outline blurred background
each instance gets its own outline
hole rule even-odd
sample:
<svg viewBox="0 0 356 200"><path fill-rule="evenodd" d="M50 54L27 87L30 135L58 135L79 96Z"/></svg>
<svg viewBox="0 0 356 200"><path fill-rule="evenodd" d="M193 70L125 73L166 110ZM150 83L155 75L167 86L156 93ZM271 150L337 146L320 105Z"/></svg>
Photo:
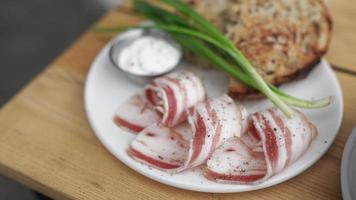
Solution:
<svg viewBox="0 0 356 200"><path fill-rule="evenodd" d="M82 33L96 20L108 10L119 5L120 0L0 0L0 59L1 63L0 72L0 105L1 107L29 81L44 68L63 51ZM14 181L0 175L0 200L25 200L50 199L37 193Z"/></svg>

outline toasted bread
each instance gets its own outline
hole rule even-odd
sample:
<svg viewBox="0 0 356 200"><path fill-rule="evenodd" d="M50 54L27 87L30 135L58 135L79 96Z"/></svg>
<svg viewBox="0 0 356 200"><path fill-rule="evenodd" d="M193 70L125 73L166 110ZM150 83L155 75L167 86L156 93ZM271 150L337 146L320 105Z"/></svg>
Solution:
<svg viewBox="0 0 356 200"><path fill-rule="evenodd" d="M213 23L239 48L265 80L276 85L291 81L308 73L319 61L326 52L330 42L332 27L332 23L330 15L327 8L322 0L218 0L185 0L201 14ZM229 86L229 93L233 96L239 98L252 97L252 98L260 96L252 89L231 78Z"/></svg>

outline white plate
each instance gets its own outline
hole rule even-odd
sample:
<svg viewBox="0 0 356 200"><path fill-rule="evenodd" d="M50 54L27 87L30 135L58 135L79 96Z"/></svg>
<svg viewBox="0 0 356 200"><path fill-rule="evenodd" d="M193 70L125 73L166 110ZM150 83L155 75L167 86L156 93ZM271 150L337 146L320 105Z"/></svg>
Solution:
<svg viewBox="0 0 356 200"><path fill-rule="evenodd" d="M107 149L126 165L145 176L165 184L184 189L205 192L213 192L220 193L249 191L269 187L287 180L299 174L308 168L318 160L326 151L330 146L336 136L341 123L343 112L343 99L339 84L335 75L326 61L323 61L304 79L284 86L281 88L290 94L307 99L315 99L331 95L335 96L334 102L326 108L315 110L305 110L304 112L310 121L316 125L319 131L319 134L305 154L297 161L282 172L272 177L263 183L258 185L244 185L222 184L209 181L202 176L200 168L191 169L179 174L173 175L157 170L137 162L127 155L126 150L134 136L131 134L120 129L113 123L112 118L118 106L129 97L142 89L142 87L131 83L125 78L123 73L114 68L109 61L108 56L108 45L98 55L96 59L93 63L87 78L85 90L85 105L88 118L93 129L97 136ZM226 87L227 79L223 73L215 70L211 70L204 72L194 67L189 68L194 71L202 78L210 96L217 96L222 93L226 92ZM252 103L244 103L250 111L264 108L272 105L267 101L261 101Z"/></svg>
<svg viewBox="0 0 356 200"><path fill-rule="evenodd" d="M344 200L351 200L356 199L356 175L355 171L356 167L356 128L354 128L346 143L343 154L341 168L341 177L342 195Z"/></svg>

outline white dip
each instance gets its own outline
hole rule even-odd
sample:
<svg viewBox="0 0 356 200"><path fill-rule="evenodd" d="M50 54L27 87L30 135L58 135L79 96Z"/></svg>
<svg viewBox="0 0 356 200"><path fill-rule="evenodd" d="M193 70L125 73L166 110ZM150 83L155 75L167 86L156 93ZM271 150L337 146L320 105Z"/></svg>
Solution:
<svg viewBox="0 0 356 200"><path fill-rule="evenodd" d="M179 48L175 45L171 43L164 38L160 37L151 36L147 35L136 39L127 46L121 50L118 56L118 63L123 70L139 75L146 75L157 74L168 71L174 67L178 63L181 56L181 52Z"/></svg>

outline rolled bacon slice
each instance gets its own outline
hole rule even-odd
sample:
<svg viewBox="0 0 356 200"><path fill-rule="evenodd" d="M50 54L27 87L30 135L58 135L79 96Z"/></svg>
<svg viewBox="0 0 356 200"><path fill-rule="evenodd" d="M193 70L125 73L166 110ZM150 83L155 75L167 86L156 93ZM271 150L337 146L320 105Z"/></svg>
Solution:
<svg viewBox="0 0 356 200"><path fill-rule="evenodd" d="M206 163L207 159L212 155L216 148L232 137L240 135L245 128L247 113L243 107L235 104L231 98L225 95L217 99L210 100L200 103L192 108L188 114L188 122L172 128L168 128L155 124L140 132L129 148L128 152L133 158L157 168L165 170L173 170L177 172Z"/></svg>
<svg viewBox="0 0 356 200"><path fill-rule="evenodd" d="M193 106L205 99L205 91L201 82L199 78L192 73L188 71L178 71L155 79L146 87L145 92L147 98L155 107L158 112L162 114L161 124L167 127L172 127L186 120L186 111Z"/></svg>
<svg viewBox="0 0 356 200"><path fill-rule="evenodd" d="M274 108L252 114L250 118L248 131L239 139L233 138L229 140L216 150L207 163L207 169L205 176L209 179L221 182L250 184L259 183L280 172L300 157L308 148L311 142L316 135L317 131L314 125L310 123L302 113L296 111L291 119L286 118L281 112Z"/></svg>
<svg viewBox="0 0 356 200"><path fill-rule="evenodd" d="M141 131L145 128L151 125L160 121L161 119L161 115L155 111L154 106L149 102L144 94L136 94L129 99L122 105L120 106L115 115L113 121L114 119L115 124L124 129L129 131L133 133L137 133Z"/></svg>
<svg viewBox="0 0 356 200"><path fill-rule="evenodd" d="M128 154L137 160L143 163L163 169L173 169L178 168L183 165L187 155L188 151L188 141L183 138L181 134L172 129L154 124L141 131L132 142L128 150Z"/></svg>
<svg viewBox="0 0 356 200"><path fill-rule="evenodd" d="M172 127L186 120L187 116L187 110L199 102L203 101L205 98L205 92L202 84L198 77L196 77L193 73L186 71L180 71L171 73L153 80L145 89L144 93L135 95L119 107L114 117L114 122L120 127L135 133L142 131L145 128L155 123L168 127Z"/></svg>

